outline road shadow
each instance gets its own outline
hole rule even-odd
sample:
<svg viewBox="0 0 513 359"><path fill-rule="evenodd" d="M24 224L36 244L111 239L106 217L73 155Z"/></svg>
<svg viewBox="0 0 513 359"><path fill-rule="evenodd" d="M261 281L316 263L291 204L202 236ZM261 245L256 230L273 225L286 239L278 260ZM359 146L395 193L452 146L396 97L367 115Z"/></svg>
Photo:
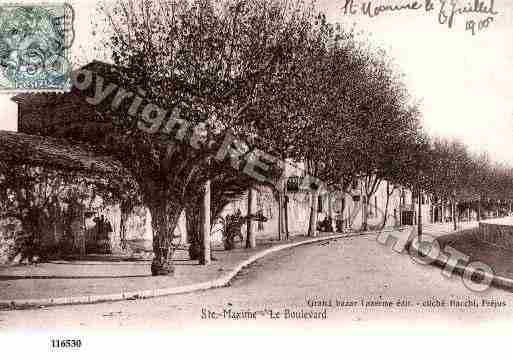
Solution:
<svg viewBox="0 0 513 359"><path fill-rule="evenodd" d="M58 261L78 261L99 262L144 262L151 261L151 259L144 258L130 257L110 255L89 255L81 256L75 255L73 256L64 256L48 261L48 263L52 263L59 264Z"/></svg>

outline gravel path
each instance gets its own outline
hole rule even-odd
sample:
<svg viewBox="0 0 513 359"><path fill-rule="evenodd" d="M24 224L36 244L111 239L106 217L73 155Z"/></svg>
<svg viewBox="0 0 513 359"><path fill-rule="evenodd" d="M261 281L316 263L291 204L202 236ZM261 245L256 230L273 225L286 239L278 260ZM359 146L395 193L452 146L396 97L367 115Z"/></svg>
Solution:
<svg viewBox="0 0 513 359"><path fill-rule="evenodd" d="M292 327L309 329L344 324L361 327L377 323L407 325L481 324L513 319L513 298L511 293L495 289L482 293L473 293L466 288L459 277L445 278L439 268L417 264L410 258L376 242L376 235L366 235L332 242L306 246L273 254L244 270L230 287L202 292L143 300L87 305L57 307L32 310L0 312L0 328L4 330L23 329L40 329L55 330L73 328L87 330L131 328L166 329L192 331L217 327L238 328L243 327ZM319 315L318 319L284 319L287 312L299 315ZM437 226L430 229L439 235L450 229ZM328 319L322 319L324 308Z"/></svg>

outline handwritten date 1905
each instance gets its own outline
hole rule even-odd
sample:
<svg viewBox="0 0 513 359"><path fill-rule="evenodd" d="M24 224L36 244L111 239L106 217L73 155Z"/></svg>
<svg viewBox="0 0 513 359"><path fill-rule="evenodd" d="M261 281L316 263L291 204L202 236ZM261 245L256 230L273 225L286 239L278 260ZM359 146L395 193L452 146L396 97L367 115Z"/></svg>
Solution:
<svg viewBox="0 0 513 359"><path fill-rule="evenodd" d="M466 30L471 32L473 34L471 35L476 35L476 31L481 31L487 28L494 21L494 17L488 17L484 19L477 21L471 20L467 20L466 25Z"/></svg>

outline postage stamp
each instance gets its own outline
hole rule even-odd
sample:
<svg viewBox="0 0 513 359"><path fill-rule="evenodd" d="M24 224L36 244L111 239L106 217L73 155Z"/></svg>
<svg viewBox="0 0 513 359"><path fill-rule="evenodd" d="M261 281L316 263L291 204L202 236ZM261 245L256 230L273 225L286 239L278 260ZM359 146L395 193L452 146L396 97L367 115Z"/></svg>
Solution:
<svg viewBox="0 0 513 359"><path fill-rule="evenodd" d="M75 35L73 27L74 13L72 6L65 3L46 3L38 5L18 5L14 4L0 5L0 91L18 92L37 91L66 91L70 87L69 71L70 67L69 56L69 50L74 40Z"/></svg>

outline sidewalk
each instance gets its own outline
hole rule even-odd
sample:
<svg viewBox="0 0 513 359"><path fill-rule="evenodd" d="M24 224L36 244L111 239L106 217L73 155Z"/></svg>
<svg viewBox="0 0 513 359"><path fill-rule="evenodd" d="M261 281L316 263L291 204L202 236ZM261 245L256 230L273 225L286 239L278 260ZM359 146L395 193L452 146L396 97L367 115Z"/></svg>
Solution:
<svg viewBox="0 0 513 359"><path fill-rule="evenodd" d="M93 257L88 260L66 261L55 261L27 266L0 267L0 309L35 307L64 304L87 303L148 297L189 292L224 286L244 267L269 253L296 246L340 238L358 236L366 233L340 233L336 234L327 234L313 238L298 236L288 241L263 241L254 249L246 249L240 248L229 251L214 249L212 254L218 260L207 266L201 266L195 261L189 260L186 250L177 251L174 258L175 270L174 276L164 276L152 277L150 269L151 261L147 260L132 261L118 257Z"/></svg>

